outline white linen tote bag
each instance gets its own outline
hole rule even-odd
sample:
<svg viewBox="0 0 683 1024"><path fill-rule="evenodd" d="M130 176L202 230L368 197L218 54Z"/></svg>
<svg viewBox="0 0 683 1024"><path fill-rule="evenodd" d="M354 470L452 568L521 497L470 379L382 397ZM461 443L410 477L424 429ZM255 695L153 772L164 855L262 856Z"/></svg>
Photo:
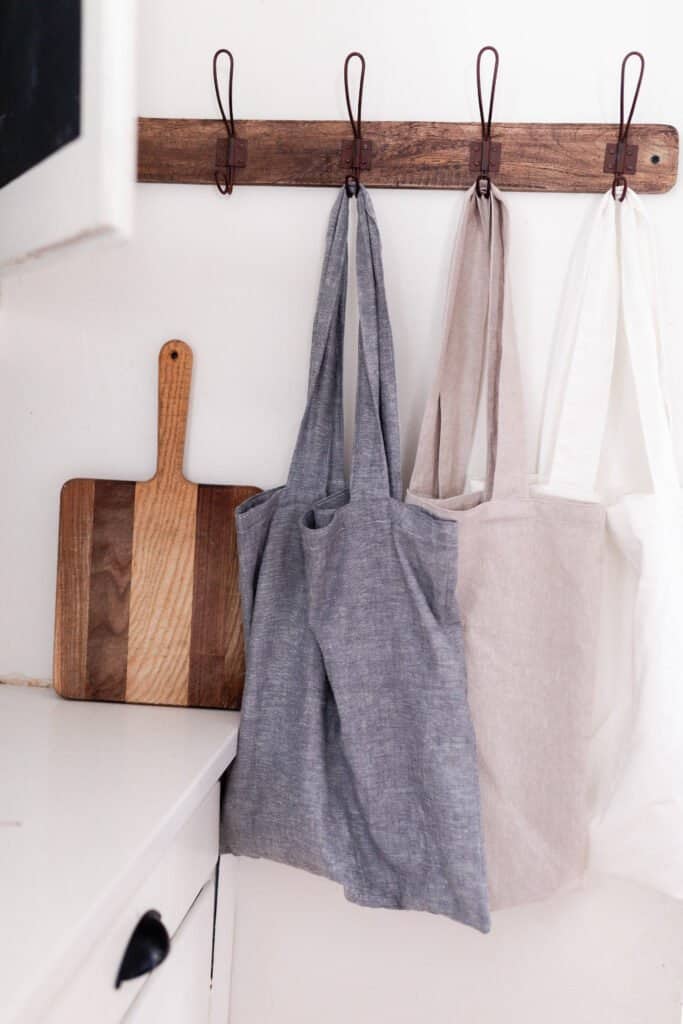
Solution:
<svg viewBox="0 0 683 1024"><path fill-rule="evenodd" d="M611 563L603 603L600 677L594 718L593 767L597 780L591 838L590 868L650 885L678 898L683 897L683 502L663 388L653 232L639 197L629 189L623 202L615 202L610 192L602 200L590 232L579 285L571 291L560 324L560 358L548 393L547 420L555 417L555 430L545 429L541 456L548 474L543 492L601 499L606 503ZM634 436L627 449L622 442L627 433Z"/></svg>

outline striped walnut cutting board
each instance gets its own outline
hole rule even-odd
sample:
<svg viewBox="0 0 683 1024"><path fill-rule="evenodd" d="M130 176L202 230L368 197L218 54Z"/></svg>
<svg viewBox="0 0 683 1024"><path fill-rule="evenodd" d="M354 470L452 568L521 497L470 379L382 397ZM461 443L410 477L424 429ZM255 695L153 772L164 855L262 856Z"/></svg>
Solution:
<svg viewBox="0 0 683 1024"><path fill-rule="evenodd" d="M259 490L249 486L197 485L183 476L185 437L192 367L192 349L176 339L162 346L159 358L158 462L155 477L145 482L77 479L67 482L61 492L53 685L59 694L69 698L225 708L239 707L244 677L244 651L239 597L234 511L238 504Z"/></svg>

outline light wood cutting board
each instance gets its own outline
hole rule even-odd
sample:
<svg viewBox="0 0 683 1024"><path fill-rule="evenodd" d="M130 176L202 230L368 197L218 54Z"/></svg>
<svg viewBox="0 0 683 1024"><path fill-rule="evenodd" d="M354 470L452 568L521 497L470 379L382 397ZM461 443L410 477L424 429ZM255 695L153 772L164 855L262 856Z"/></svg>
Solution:
<svg viewBox="0 0 683 1024"><path fill-rule="evenodd" d="M159 358L158 462L155 477L145 482L84 479L69 480L61 491L54 658L54 688L64 697L83 699L226 708L239 708L244 678L244 657L234 516L236 506L259 490L255 487L193 484L182 475L193 352L183 341L173 340L163 345Z"/></svg>

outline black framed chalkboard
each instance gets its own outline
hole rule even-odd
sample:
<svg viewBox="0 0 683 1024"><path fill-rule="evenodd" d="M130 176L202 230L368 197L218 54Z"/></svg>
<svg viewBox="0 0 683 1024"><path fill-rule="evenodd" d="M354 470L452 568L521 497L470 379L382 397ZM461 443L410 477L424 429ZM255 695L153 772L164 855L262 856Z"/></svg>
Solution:
<svg viewBox="0 0 683 1024"><path fill-rule="evenodd" d="M78 136L80 132L81 92L81 0L0 0L0 187L15 179Z"/></svg>

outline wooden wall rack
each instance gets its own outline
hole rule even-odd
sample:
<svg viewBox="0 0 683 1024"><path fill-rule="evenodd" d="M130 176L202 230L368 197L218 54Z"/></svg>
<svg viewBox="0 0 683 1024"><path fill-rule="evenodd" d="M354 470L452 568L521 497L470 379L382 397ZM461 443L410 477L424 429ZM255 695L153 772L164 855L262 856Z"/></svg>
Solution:
<svg viewBox="0 0 683 1024"><path fill-rule="evenodd" d="M606 191L611 186L615 168L605 169L606 149L618 137L618 124L494 123L490 141L500 144L500 166L491 179L505 191L590 193ZM362 183L374 188L468 189L478 174L471 166L472 143L481 143L481 126L477 123L379 121L363 123L363 140L372 141L371 168L362 170ZM316 186L340 187L347 172L342 161L342 144L351 138L347 121L299 121L249 120L235 122L235 137L248 143L247 165L234 167L234 185ZM225 132L222 120L141 118L139 122L138 181L214 185L217 146L225 145ZM629 148L637 146L636 170L627 174L629 184L639 193L662 193L672 189L677 177L679 141L675 127L659 124L633 124L628 137Z"/></svg>
<svg viewBox="0 0 683 1024"><path fill-rule="evenodd" d="M235 121L233 109L234 57L225 47L213 55L213 83L222 120L141 119L139 123L138 180L143 182L214 183L224 195L237 185L318 186L338 187L344 182L350 196L360 183L380 188L466 189L476 180L477 193L486 194L491 180L507 191L572 192L601 192L611 187L615 198L624 199L628 185L643 193L665 192L675 185L678 161L678 132L668 125L631 125L643 78L645 59L639 51L628 52L621 64L619 125L593 124L493 124L492 118L499 63L498 49L487 44L477 54L476 75L480 123L361 121L366 62L360 51L349 52L344 63L345 100L350 121ZM639 67L630 109L625 105L626 69L631 60ZM349 65L356 59L361 65L355 115L350 94ZM487 107L482 82L482 59L488 54L493 60ZM227 60L227 104L221 92L218 67L222 57Z"/></svg>

